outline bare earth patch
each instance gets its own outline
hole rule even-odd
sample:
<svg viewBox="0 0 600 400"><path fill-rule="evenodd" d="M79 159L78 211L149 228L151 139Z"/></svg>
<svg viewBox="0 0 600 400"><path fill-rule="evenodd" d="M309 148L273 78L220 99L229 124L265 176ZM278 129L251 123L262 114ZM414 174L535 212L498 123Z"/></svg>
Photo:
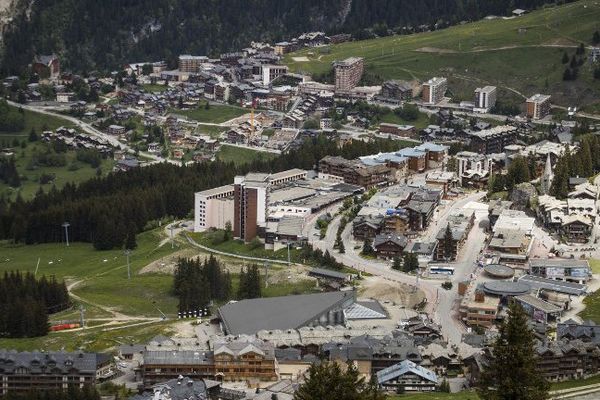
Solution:
<svg viewBox="0 0 600 400"><path fill-rule="evenodd" d="M384 302L389 302L402 305L407 308L411 308L422 301L425 295L420 289L416 289L408 285L395 282L391 282L379 277L372 276L374 277L367 277L362 283L362 289L360 293L360 298L372 298Z"/></svg>
<svg viewBox="0 0 600 400"><path fill-rule="evenodd" d="M544 45L561 46L575 46L578 44L567 38L561 38L563 37L559 38L556 38L548 41L544 43Z"/></svg>
<svg viewBox="0 0 600 400"><path fill-rule="evenodd" d="M419 52L428 53L450 54L454 53L458 53L457 51L449 49L444 49L432 47L422 47L415 50L415 51Z"/></svg>

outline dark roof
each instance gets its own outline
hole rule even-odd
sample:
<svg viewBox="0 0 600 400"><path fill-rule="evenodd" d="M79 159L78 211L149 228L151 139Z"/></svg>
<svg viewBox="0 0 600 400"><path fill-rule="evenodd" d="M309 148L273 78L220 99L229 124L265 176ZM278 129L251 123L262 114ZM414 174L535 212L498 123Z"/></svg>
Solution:
<svg viewBox="0 0 600 400"><path fill-rule="evenodd" d="M519 281L515 282L509 281L489 281L484 283L483 283L482 287L485 293L498 296L516 296L526 294L531 291L531 287L527 284Z"/></svg>
<svg viewBox="0 0 600 400"><path fill-rule="evenodd" d="M123 344L125 345L120 345L118 349L120 354L129 354L142 353L145 349L145 345L129 344Z"/></svg>
<svg viewBox="0 0 600 400"><path fill-rule="evenodd" d="M568 259L554 258L549 259L531 259L528 264L533 267L550 267L573 268L589 268L589 264L587 260Z"/></svg>
<svg viewBox="0 0 600 400"><path fill-rule="evenodd" d="M97 365L97 354L93 353L75 352L71 353L61 352L19 352L12 350L8 350L0 349L0 369L7 373L14 373L14 370L21 367L28 369L32 373L40 373L44 367L51 372L54 368L58 374L62 374L67 373L73 369L78 371L81 374L95 374Z"/></svg>
<svg viewBox="0 0 600 400"><path fill-rule="evenodd" d="M394 244L400 247L405 248L407 244L407 239L404 235L382 234L378 234L374 239L373 243L373 247L377 247L381 245L389 242Z"/></svg>
<svg viewBox="0 0 600 400"><path fill-rule="evenodd" d="M600 326L593 321L584 321L579 323L571 319L557 324L557 339L566 338L588 340L596 343L600 342Z"/></svg>
<svg viewBox="0 0 600 400"><path fill-rule="evenodd" d="M282 330L298 328L306 325L325 312L333 308L351 304L355 302L355 293L351 291L339 291L335 292L266 298L249 299L227 304L217 309L226 333L235 335L240 334L253 334L261 330Z"/></svg>
<svg viewBox="0 0 600 400"><path fill-rule="evenodd" d="M208 400L207 387L203 380L193 380L190 378L179 376L177 379L173 379L153 386L153 392L148 391L131 397L130 400L148 400L157 399L184 400Z"/></svg>
<svg viewBox="0 0 600 400"><path fill-rule="evenodd" d="M519 282L523 282L530 286L533 290L542 289L568 294L575 295L581 295L586 294L587 286L571 282L560 281L531 275L525 275L520 278Z"/></svg>
<svg viewBox="0 0 600 400"><path fill-rule="evenodd" d="M426 214L430 213L433 209L435 205L436 204L432 201L428 201L410 200L408 204L407 204L405 208L413 211Z"/></svg>
<svg viewBox="0 0 600 400"><path fill-rule="evenodd" d="M437 246L437 242L429 242L411 241L404 250L408 252L413 253L427 255L431 255L434 251Z"/></svg>
<svg viewBox="0 0 600 400"><path fill-rule="evenodd" d="M311 268L308 272L309 275L315 275L333 279L346 280L350 279L351 275L351 274L344 273L327 269L319 268Z"/></svg>

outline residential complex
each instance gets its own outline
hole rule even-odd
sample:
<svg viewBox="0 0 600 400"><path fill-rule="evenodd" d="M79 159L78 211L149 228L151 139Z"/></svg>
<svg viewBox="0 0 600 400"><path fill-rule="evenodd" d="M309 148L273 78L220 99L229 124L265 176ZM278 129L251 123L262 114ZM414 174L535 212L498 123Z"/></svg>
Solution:
<svg viewBox="0 0 600 400"><path fill-rule="evenodd" d="M423 84L422 95L422 101L427 104L434 105L440 103L443 99L447 90L447 79L442 77L434 77L429 80Z"/></svg>
<svg viewBox="0 0 600 400"><path fill-rule="evenodd" d="M364 60L359 57L351 57L341 61L336 61L333 63L335 86L335 90L346 91L350 90L356 87L360 81L364 70Z"/></svg>
<svg viewBox="0 0 600 400"><path fill-rule="evenodd" d="M474 111L477 112L486 113L493 109L496 103L497 89L495 86L486 86L482 88L477 88L475 91L475 104Z"/></svg>
<svg viewBox="0 0 600 400"><path fill-rule="evenodd" d="M551 96L547 95L540 94L536 94L527 99L526 104L526 116L532 119L537 120L545 118L550 112L550 102Z"/></svg>
<svg viewBox="0 0 600 400"><path fill-rule="evenodd" d="M208 57L204 56L180 55L178 61L178 65L179 71L187 73L196 73L200 72L202 64L208 62Z"/></svg>
<svg viewBox="0 0 600 400"><path fill-rule="evenodd" d="M210 228L221 229L225 229L228 222L233 230L234 216L234 196L235 192L233 184L223 186L195 193L194 232L203 232Z"/></svg>
<svg viewBox="0 0 600 400"><path fill-rule="evenodd" d="M110 376L111 368L110 358L106 355L102 354L78 352L71 353L61 352L19 352L0 349L0 395L18 392L25 392L33 390L42 391L62 390L72 386L82 388L86 385L94 385L100 377ZM108 371L102 371L104 367L109 367Z"/></svg>
<svg viewBox="0 0 600 400"><path fill-rule="evenodd" d="M470 146L472 151L481 154L495 154L502 153L506 146L514 144L516 142L517 134L517 127L506 125L502 125L491 128L477 131L471 131L467 132L467 135L470 140Z"/></svg>
<svg viewBox="0 0 600 400"><path fill-rule="evenodd" d="M288 67L283 65L262 65L262 81L263 85L267 86L274 80L288 73Z"/></svg>

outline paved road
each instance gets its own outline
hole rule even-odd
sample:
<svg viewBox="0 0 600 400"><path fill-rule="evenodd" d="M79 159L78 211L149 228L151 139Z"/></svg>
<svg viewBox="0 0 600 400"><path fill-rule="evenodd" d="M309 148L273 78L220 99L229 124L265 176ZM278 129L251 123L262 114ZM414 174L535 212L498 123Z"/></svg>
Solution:
<svg viewBox="0 0 600 400"><path fill-rule="evenodd" d="M458 295L456 286L450 291L441 289L442 280L419 279L414 275L407 274L391 269L390 263L382 260L366 260L359 255L360 249L354 249L355 243L351 234L351 222L347 225L342 235L346 253L340 254L333 248L335 237L342 217L338 216L329 224L326 235L322 240L315 236L315 229L307 235L314 247L323 251L328 250L336 260L356 269L376 275L388 280L417 287L424 292L428 304L425 311L429 312L441 326L444 335L450 343L460 343L462 335L466 330L464 324L456 316ZM456 275L451 279L456 283L465 279L473 272L477 258L483 246L485 239L484 228L486 217L479 213L474 227L469 237L468 244L464 249L460 258L460 262L456 263ZM480 200L486 193L478 192L464 197L442 209L426 232L425 237L430 238L435 236L438 228L445 225L448 216L452 210L463 208L472 202Z"/></svg>
<svg viewBox="0 0 600 400"><path fill-rule="evenodd" d="M220 251L200 244L195 241L188 235L184 233L185 237L192 246L199 248L207 252L219 255L235 258L251 261L264 263L288 265L287 260L267 259L255 257L246 256L237 254Z"/></svg>
<svg viewBox="0 0 600 400"><path fill-rule="evenodd" d="M114 147L118 149L122 149L130 153L135 153L135 150L128 145L121 142L115 137L106 133L100 131L88 124L76 118L66 115L50 111L42 107L21 104L10 101L7 102L16 107L20 107L26 110L56 117L69 121L83 131L95 137L101 138L109 143ZM138 154L146 158L153 160L154 163L159 162L169 162L177 165L181 165L181 161L172 160L168 160L154 154L146 152L139 152Z"/></svg>

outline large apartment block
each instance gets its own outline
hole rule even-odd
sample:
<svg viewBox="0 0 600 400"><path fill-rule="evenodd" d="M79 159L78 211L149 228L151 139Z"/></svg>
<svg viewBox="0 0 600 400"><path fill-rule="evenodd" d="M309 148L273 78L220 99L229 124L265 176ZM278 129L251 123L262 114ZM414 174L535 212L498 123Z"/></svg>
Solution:
<svg viewBox="0 0 600 400"><path fill-rule="evenodd" d="M101 354L78 352L74 353L58 352L23 352L9 351L0 349L0 395L17 392L63 390L71 386L81 388L85 385L95 385L97 377L97 371L104 361L100 358ZM110 360L105 356L103 360Z"/></svg>
<svg viewBox="0 0 600 400"><path fill-rule="evenodd" d="M447 89L447 79L442 77L434 77L429 80L423 84L422 99L424 103L431 104L436 104L442 101L444 97L445 93Z"/></svg>
<svg viewBox="0 0 600 400"><path fill-rule="evenodd" d="M293 169L271 174L259 173L250 173L245 176L236 177L233 184L218 187L195 193L194 212L194 232L201 232L211 229L224 229L229 222L236 237L249 241L257 236L259 228L265 226L269 191L283 185L307 178L307 171L299 169Z"/></svg>
<svg viewBox="0 0 600 400"><path fill-rule="evenodd" d="M210 228L224 229L228 221L233 227L234 203L234 185L223 186L195 193L195 211L194 232L203 232Z"/></svg>
<svg viewBox="0 0 600 400"><path fill-rule="evenodd" d="M269 175L262 173L250 173L245 176L238 176L234 178L234 219L233 230L234 236L245 241L250 241L258 236L258 232L259 226L264 226L266 222L266 216L269 181L268 180Z"/></svg>
<svg viewBox="0 0 600 400"><path fill-rule="evenodd" d="M497 89L495 86L486 86L482 88L477 88L475 91L475 104L474 111L476 112L487 113L495 106Z"/></svg>
<svg viewBox="0 0 600 400"><path fill-rule="evenodd" d="M550 103L551 95L536 94L526 100L526 113L527 117L534 119L542 119L547 116L550 112Z"/></svg>
<svg viewBox="0 0 600 400"><path fill-rule="evenodd" d="M357 86L363 74L364 64L363 58L357 57L351 57L341 61L335 61L333 65L335 77L335 90L350 90Z"/></svg>
<svg viewBox="0 0 600 400"><path fill-rule="evenodd" d="M366 165L357 160L348 160L338 156L327 156L319 161L319 174L326 176L330 176L341 177L345 183L361 186L367 189L388 184L391 179L391 169L385 165Z"/></svg>
<svg viewBox="0 0 600 400"><path fill-rule="evenodd" d="M262 81L263 85L267 86L275 79L288 73L288 67L284 65L262 65Z"/></svg>
<svg viewBox="0 0 600 400"><path fill-rule="evenodd" d="M503 125L479 131L475 131L467 132L467 135L470 139L470 144L472 151L481 154L487 154L502 153L506 146L514 144L517 138L517 128L509 125Z"/></svg>
<svg viewBox="0 0 600 400"><path fill-rule="evenodd" d="M179 71L184 72L191 73L195 73L199 72L201 68L201 64L207 62L208 58L205 56L179 55L178 66Z"/></svg>

